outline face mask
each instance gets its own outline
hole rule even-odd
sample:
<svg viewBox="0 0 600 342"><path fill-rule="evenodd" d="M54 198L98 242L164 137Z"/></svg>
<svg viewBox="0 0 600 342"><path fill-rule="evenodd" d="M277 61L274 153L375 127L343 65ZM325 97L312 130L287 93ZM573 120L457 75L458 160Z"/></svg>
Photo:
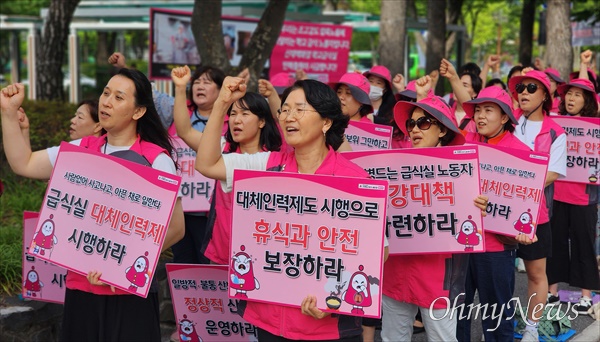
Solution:
<svg viewBox="0 0 600 342"><path fill-rule="evenodd" d="M370 88L369 96L370 100L379 100L383 95L383 89L379 87L371 85Z"/></svg>

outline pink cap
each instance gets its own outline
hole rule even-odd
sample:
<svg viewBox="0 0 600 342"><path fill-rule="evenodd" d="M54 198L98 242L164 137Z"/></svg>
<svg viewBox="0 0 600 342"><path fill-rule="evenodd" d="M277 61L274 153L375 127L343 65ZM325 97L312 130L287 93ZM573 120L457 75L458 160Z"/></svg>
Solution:
<svg viewBox="0 0 600 342"><path fill-rule="evenodd" d="M516 76L510 78L509 83L509 89L513 98L516 99L518 98L518 94L516 90L516 85L520 83L526 79L533 79L537 80L542 83L546 90L547 94L551 94L550 87L550 83L548 75L544 72L536 70L531 70L524 75Z"/></svg>
<svg viewBox="0 0 600 342"><path fill-rule="evenodd" d="M293 84L295 80L296 79L289 74L290 73L281 72L272 76L270 79L271 84L273 85L279 95L281 95L285 89Z"/></svg>
<svg viewBox="0 0 600 342"><path fill-rule="evenodd" d="M418 107L431 115L445 127L455 132L455 136L449 145L463 145L465 142L465 138L459 130L457 126L456 119L451 109L442 98L435 96L429 96L417 102L399 101L394 107L394 118L398 127L406 127L406 123L414 109Z"/></svg>
<svg viewBox="0 0 600 342"><path fill-rule="evenodd" d="M518 121L515 117L512 111L512 100L507 92L501 88L496 86L490 86L485 88L479 93L477 98L466 102L462 104L463 109L465 112L467 117L473 118L475 110L476 105L482 103L489 102L497 104L502 110L506 114L507 114L512 123L516 125Z"/></svg>
<svg viewBox="0 0 600 342"><path fill-rule="evenodd" d="M598 102L600 99L599 95L596 95L595 90L593 83L590 80L577 78L570 81L569 83L560 85L557 89L557 91L562 101L565 101L565 96L568 91L571 87L576 87L581 89L585 91L591 92L595 97L596 101L592 101L595 103L596 112L598 109Z"/></svg>
<svg viewBox="0 0 600 342"><path fill-rule="evenodd" d="M387 82L387 84L391 89L391 74L388 68L384 66L378 65L373 67L368 71L364 72L363 75L368 78L371 75L379 77L383 79Z"/></svg>
<svg viewBox="0 0 600 342"><path fill-rule="evenodd" d="M549 67L550 68L546 68L544 71L547 75L557 83L561 84L566 82L560 77L560 74L558 70L554 69Z"/></svg>
<svg viewBox="0 0 600 342"><path fill-rule="evenodd" d="M371 102L369 98L370 84L367 78L363 75L359 73L354 72L350 72L343 75L337 83L331 83L332 87L336 90L342 84L343 84L349 87L352 95L357 101L365 105L371 106Z"/></svg>

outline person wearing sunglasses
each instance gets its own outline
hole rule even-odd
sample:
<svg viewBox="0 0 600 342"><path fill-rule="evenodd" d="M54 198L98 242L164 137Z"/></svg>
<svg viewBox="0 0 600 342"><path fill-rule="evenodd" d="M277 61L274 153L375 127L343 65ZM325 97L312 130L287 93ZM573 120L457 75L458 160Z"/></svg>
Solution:
<svg viewBox="0 0 600 342"><path fill-rule="evenodd" d="M580 313L586 313L592 306L592 289L600 289L600 283L594 247L596 223L598 216L598 185L556 181L555 186L553 209L554 213L551 220L552 232L552 256L547 259L547 272L549 287L548 303L555 303L559 302L558 291L558 282L565 282L571 286L581 288L581 299L573 308ZM598 117L598 105L593 83L587 79L578 78L558 87L558 92L562 100L558 107L561 115L588 117ZM576 250L578 253L569 253Z"/></svg>
<svg viewBox="0 0 600 342"><path fill-rule="evenodd" d="M282 97L282 106L277 116L287 143L293 150L278 152L258 152L253 154L221 153L220 134L227 108L246 94L246 84L242 78L226 77L200 142L196 163L197 170L207 177L220 180L224 191L228 192L232 191L234 169L266 170L297 173L346 176L364 178L370 177L362 168L346 159L336 151L343 142L345 129L350 118L342 113L342 106L335 92L326 84L313 80L299 80L286 90ZM318 309L316 296L307 295L301 304L301 309L280 305L243 301L238 304L238 312L250 323L257 327L259 341L313 340L362 341L361 319L345 315L331 315Z"/></svg>
<svg viewBox="0 0 600 342"><path fill-rule="evenodd" d="M514 306L507 305L512 298L515 284L515 274L514 269L517 247L517 243L528 244L534 243L524 234L520 234L517 238L513 238L492 233L485 231L485 253L473 253L469 258L469 265L465 285L465 307L474 303L475 292L478 292L480 304L487 306L494 305L505 308L502 312L502 317L494 319L490 317L482 317L482 329L486 341L512 341L514 334ZM477 99L471 100L463 103L463 107L468 118L473 122L477 130L476 132L464 132L466 142L477 142L529 151L531 149L512 134L518 121L513 114L511 97L505 90L496 86L489 86L481 91ZM460 316L458 320L457 331L457 340L462 341L471 341L471 317ZM490 271L490 265L494 265L493 272Z"/></svg>
<svg viewBox="0 0 600 342"><path fill-rule="evenodd" d="M384 268L382 291L382 341L410 341L413 333L413 324L416 313L420 310L428 341L456 341L456 315L443 315L448 309L445 301L435 300L439 298L449 298L451 303L459 294L464 292L464 277L468 265L466 255L445 253L436 254L395 255L388 258ZM432 86L431 77L425 76L416 81L416 86L418 102L399 101L394 108L394 116L399 125L403 122L415 148L452 146L464 144L465 139L456 126L454 116L449 106L439 97L427 95ZM487 197L479 195L473 202L484 214L487 204ZM446 284L445 279L450 279L451 284Z"/></svg>
<svg viewBox="0 0 600 342"><path fill-rule="evenodd" d="M546 73L527 68L522 71L522 75L512 77L509 81L509 89L513 97L517 99L520 108L515 111L521 114L515 129L515 136L532 150L549 154L550 158L545 182L544 197L541 202L536 233L538 241L530 245L519 245L518 256L524 261L528 279L528 294L531 299L528 307L526 328L523 332L523 341L538 341L538 335L537 324L540 318L542 310L533 315L534 308L544 307L548 297L548 279L546 273L546 259L552 255L552 237L550 220L552 215L554 183L559 177L566 175L566 135L562 127L557 124L550 118L549 114L552 107L551 88L550 81Z"/></svg>

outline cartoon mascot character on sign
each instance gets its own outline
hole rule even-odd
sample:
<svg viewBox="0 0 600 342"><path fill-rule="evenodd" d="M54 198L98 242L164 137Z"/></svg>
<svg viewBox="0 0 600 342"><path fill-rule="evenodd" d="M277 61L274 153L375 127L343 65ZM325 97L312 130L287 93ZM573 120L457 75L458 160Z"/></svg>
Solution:
<svg viewBox="0 0 600 342"><path fill-rule="evenodd" d="M230 287L236 290L235 298L247 298L247 292L259 289L260 285L258 281L254 276L252 259L250 257L245 251L245 245L240 246L241 251L237 253L232 257L231 266L232 272L230 276Z"/></svg>
<svg viewBox="0 0 600 342"><path fill-rule="evenodd" d="M469 215L467 220L464 221L461 226L461 230L455 237L459 244L465 245L465 251L473 251L473 247L479 244L482 239L481 235L477 231L477 227L475 223L472 219L472 215Z"/></svg>
<svg viewBox="0 0 600 342"><path fill-rule="evenodd" d="M53 215L50 215L49 219L45 220L40 229L36 233L34 237L35 246L32 254L46 255L46 250L52 250L53 246L58 243L58 239L55 235L55 224L53 220Z"/></svg>
<svg viewBox="0 0 600 342"><path fill-rule="evenodd" d="M32 266L30 271L27 274L26 279L23 284L23 286L26 291L26 295L29 297L37 297L37 293L41 291L42 287L45 285L40 281L38 272L36 271L34 266Z"/></svg>
<svg viewBox="0 0 600 342"><path fill-rule="evenodd" d="M183 342L200 342L204 341L198 336L194 326L197 324L187 319L187 315L183 315L184 319L179 321L179 340Z"/></svg>
<svg viewBox="0 0 600 342"><path fill-rule="evenodd" d="M369 278L363 271L364 267L360 264L359 270L351 276L349 285L343 296L345 302L353 306L351 313L358 314L364 314L363 308L372 305L372 298L370 288Z"/></svg>
<svg viewBox="0 0 600 342"><path fill-rule="evenodd" d="M528 211L521 214L518 220L514 222L514 227L519 233L526 234L531 234L531 231L532 233L534 227L533 222L533 218L530 212L529 208Z"/></svg>
<svg viewBox="0 0 600 342"><path fill-rule="evenodd" d="M149 262L147 258L148 252L146 252L144 256L139 256L132 265L125 270L126 274L126 278L132 283L129 287L129 291L137 291L138 288L143 287L147 285L149 281L149 277L148 272Z"/></svg>

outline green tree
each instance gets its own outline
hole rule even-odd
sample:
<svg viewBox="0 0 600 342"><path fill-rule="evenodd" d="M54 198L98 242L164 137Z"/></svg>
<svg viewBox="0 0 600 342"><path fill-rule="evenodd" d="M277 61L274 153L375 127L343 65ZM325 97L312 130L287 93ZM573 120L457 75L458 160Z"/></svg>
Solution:
<svg viewBox="0 0 600 342"><path fill-rule="evenodd" d="M0 13L6 15L15 15L36 16L40 16L40 10L50 5L51 0L4 0L0 5Z"/></svg>

